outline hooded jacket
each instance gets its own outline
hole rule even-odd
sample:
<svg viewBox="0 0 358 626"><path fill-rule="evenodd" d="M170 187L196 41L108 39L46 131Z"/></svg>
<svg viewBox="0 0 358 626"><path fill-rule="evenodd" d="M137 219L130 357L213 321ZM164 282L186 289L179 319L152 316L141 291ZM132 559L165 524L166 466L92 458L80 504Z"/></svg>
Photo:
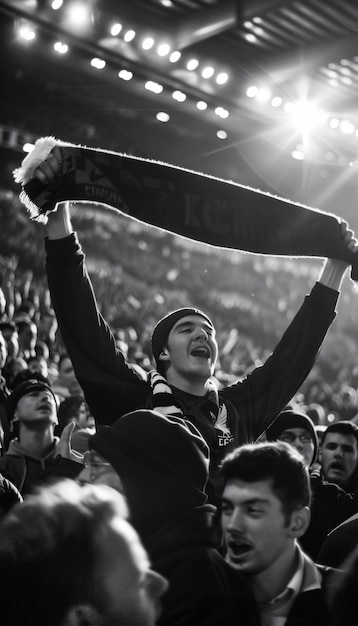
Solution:
<svg viewBox="0 0 358 626"><path fill-rule="evenodd" d="M34 488L45 482L52 480L62 478L73 478L77 476L82 469L82 465L73 461L57 455L56 449L56 445L59 439L55 438L53 444L46 454L39 456L31 453L21 445L18 439L12 440L6 453L0 460L0 472L14 484L23 497L32 492Z"/></svg>

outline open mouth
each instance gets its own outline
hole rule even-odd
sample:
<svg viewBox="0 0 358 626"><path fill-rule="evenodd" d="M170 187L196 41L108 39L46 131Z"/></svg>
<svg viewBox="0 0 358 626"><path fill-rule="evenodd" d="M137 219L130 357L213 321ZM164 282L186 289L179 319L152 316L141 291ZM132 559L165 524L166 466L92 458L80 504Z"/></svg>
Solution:
<svg viewBox="0 0 358 626"><path fill-rule="evenodd" d="M331 466L329 470L329 473L340 476L344 471L344 467L338 464L335 464Z"/></svg>
<svg viewBox="0 0 358 626"><path fill-rule="evenodd" d="M46 403L43 403L38 406L39 411L40 410L52 411L50 410L52 410L52 406L50 404Z"/></svg>
<svg viewBox="0 0 358 626"><path fill-rule="evenodd" d="M197 346L190 352L191 356L207 359L209 359L211 355L210 353L210 349L206 346Z"/></svg>
<svg viewBox="0 0 358 626"><path fill-rule="evenodd" d="M251 551L252 547L251 545L245 542L232 540L229 540L228 544L228 548L230 555L230 556L233 560L237 559L239 560L246 556L250 551Z"/></svg>
<svg viewBox="0 0 358 626"><path fill-rule="evenodd" d="M330 470L332 471L336 471L341 472L345 469L344 468L340 463L334 463L330 466Z"/></svg>

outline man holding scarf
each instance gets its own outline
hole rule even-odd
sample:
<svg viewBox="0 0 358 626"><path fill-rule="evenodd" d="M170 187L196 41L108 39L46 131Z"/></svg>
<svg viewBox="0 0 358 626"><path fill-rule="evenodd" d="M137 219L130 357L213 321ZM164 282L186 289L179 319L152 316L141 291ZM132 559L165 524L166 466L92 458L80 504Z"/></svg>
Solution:
<svg viewBox="0 0 358 626"><path fill-rule="evenodd" d="M227 453L239 445L256 440L291 400L311 370L325 336L334 318L341 282L350 262L340 259L326 259L317 282L274 350L262 367L257 368L244 379L219 391L213 382L213 378L218 351L214 324L204 312L190 306L170 313L157 323L152 336L153 355L156 368L145 380L132 369L118 349L113 334L99 312L85 263L85 257L76 234L72 228L69 203L58 203L56 211L48 214L46 246L48 278L52 301L58 321L59 328L92 414L98 424L111 424L121 415L142 408L154 408L166 414L178 415L194 423L206 440L211 450L211 487L208 491L213 500L217 466ZM44 185L54 186L61 175L61 152L56 147L34 173L34 177ZM358 246L353 234L344 221L339 229L342 246L356 258Z"/></svg>

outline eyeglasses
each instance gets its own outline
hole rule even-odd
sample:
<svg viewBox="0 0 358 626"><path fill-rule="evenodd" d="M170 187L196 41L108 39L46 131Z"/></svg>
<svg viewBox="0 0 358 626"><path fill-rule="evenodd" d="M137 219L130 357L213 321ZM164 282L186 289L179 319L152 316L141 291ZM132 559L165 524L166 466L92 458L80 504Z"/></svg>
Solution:
<svg viewBox="0 0 358 626"><path fill-rule="evenodd" d="M291 444L297 439L299 439L301 443L311 443L314 441L309 433L303 433L299 435L297 435L294 433L286 432L288 433L283 433L279 438L281 441L286 443Z"/></svg>
<svg viewBox="0 0 358 626"><path fill-rule="evenodd" d="M106 461L102 460L100 456L98 456L94 450L86 450L83 456L83 462L84 466L88 471L86 474L86 480L83 476L83 482L86 483L97 483L106 482L104 478L104 474L117 474L113 468L112 464Z"/></svg>

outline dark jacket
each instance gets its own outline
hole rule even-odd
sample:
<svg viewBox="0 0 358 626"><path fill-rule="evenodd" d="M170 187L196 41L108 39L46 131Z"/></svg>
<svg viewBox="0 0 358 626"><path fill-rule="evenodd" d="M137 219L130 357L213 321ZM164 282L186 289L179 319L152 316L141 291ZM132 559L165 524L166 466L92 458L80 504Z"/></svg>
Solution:
<svg viewBox="0 0 358 626"><path fill-rule="evenodd" d="M169 580L169 588L162 600L163 606L162 615L158 622L158 626L248 626L259 626L260 621L256 602L248 583L244 576L229 565L219 553L214 542L212 522L214 507L205 504L190 511L159 530L156 534L149 537L142 536L143 542L150 556L153 568Z"/></svg>
<svg viewBox="0 0 358 626"><path fill-rule="evenodd" d="M329 622L329 596L331 588L333 574L337 575L338 571L314 563L301 549L299 549L300 559L303 566L301 582L297 578L295 584L300 586L296 591L296 595L291 605L288 610L288 614L285 622L285 626L327 626ZM265 624L265 616L269 607L269 613L274 605L268 605L261 607L262 620ZM299 569L294 574L295 578L299 572Z"/></svg>
<svg viewBox="0 0 358 626"><path fill-rule="evenodd" d="M318 571L321 577L321 588L304 591L303 593L299 594L294 603L288 616L285 626L323 626L334 625L330 620L330 599L332 592L341 576L342 572L333 568L315 564L315 567Z"/></svg>
<svg viewBox="0 0 358 626"><path fill-rule="evenodd" d="M304 536L300 538L299 542L304 551L314 560L320 562L318 557L320 549L328 534L338 525L358 511L358 495L348 493L335 484L324 481L318 473L314 473L311 477L312 500L311 509L311 517L310 524Z"/></svg>
<svg viewBox="0 0 358 626"><path fill-rule="evenodd" d="M152 408L152 389L148 382L140 378L126 362L109 327L99 312L85 265L85 258L75 233L59 240L46 240L48 283L61 334L73 364L76 376L82 388L91 411L98 424L110 424L123 414L142 408ZM288 328L272 354L262 367L258 367L244 379L219 391L220 402L225 404L227 411L227 425L230 432L229 437L214 425L206 398L191 398L191 406L187 406L185 395L181 394L183 414L198 427L211 449L212 465L214 469L225 454L238 445L256 440L293 397L311 370L324 337L334 318L338 292L317 283Z"/></svg>
<svg viewBox="0 0 358 626"><path fill-rule="evenodd" d="M343 563L358 546L358 513L356 513L331 531L326 538L321 547L318 556L318 561L323 564L333 567L342 567Z"/></svg>
<svg viewBox="0 0 358 626"><path fill-rule="evenodd" d="M1 474L0 475L0 519L7 514L8 511L16 504L23 501L23 499L19 491L15 485Z"/></svg>
<svg viewBox="0 0 358 626"><path fill-rule="evenodd" d="M327 626L329 622L329 615L327 605L322 590L313 590L311 591L307 591L299 595L296 600L286 621L285 626Z"/></svg>
<svg viewBox="0 0 358 626"><path fill-rule="evenodd" d="M58 456L56 452L56 444L58 440L56 437L53 445L46 455L39 457L29 453L26 449L22 447L18 440L12 440L6 453L0 460L0 472L13 483L24 497L33 491L36 487L48 482L63 478L76 478L82 469L82 465L74 461Z"/></svg>

